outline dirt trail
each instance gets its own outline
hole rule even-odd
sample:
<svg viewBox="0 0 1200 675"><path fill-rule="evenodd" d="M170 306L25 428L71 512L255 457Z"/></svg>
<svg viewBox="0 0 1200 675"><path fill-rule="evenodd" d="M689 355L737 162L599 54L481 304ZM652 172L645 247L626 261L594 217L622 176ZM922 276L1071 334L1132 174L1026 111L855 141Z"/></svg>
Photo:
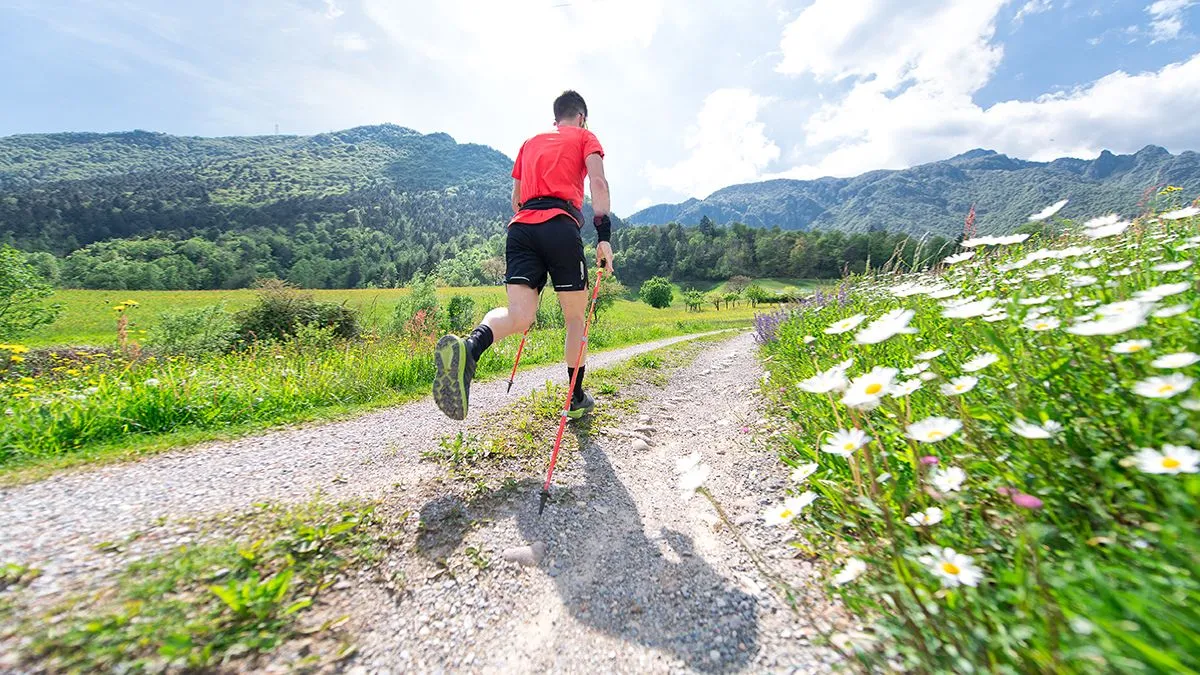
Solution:
<svg viewBox="0 0 1200 675"><path fill-rule="evenodd" d="M835 655L811 643L816 631L809 618L824 629L844 624L813 583L811 569L786 546L784 530L766 528L758 517L764 507L782 496L785 477L776 457L755 440L761 418L756 393L762 374L750 335L744 334L705 350L691 365L676 372L666 390L643 384L652 398L618 427L654 426L652 449L635 449L630 437L616 432L582 439L582 451L555 480L558 497L539 518L536 509L537 480L465 501L441 495L421 507L425 531L415 550L431 559L462 557L466 549L493 562L478 573L464 562L453 579L432 565L404 565L411 583L399 600L363 583L344 602L355 609L360 654L355 672L605 673L698 672L828 672ZM701 495L684 502L677 489L675 460L695 451L713 468L708 487L777 571L798 588L802 621L777 597ZM502 552L529 545L546 547L536 566L503 560Z"/></svg>
<svg viewBox="0 0 1200 675"><path fill-rule="evenodd" d="M436 465L421 461L421 452L437 445L439 438L478 424L483 414L543 386L546 381L564 379L562 365L530 368L518 374L511 394L505 394L506 381L494 380L473 386L471 413L463 424L447 419L428 398L342 422L288 428L228 442L208 443L140 460L61 474L36 483L0 490L0 561L20 561L42 568L43 574L30 590L38 594L56 592L76 574L99 572L108 562L122 562L94 551L97 543L121 540L152 527L155 521L250 509L257 502L306 502L319 494L327 499L376 498L395 485L420 491L442 472ZM593 368L614 364L641 353L695 337L686 335L595 354L588 358ZM130 547L131 551L156 545L146 540Z"/></svg>
<svg viewBox="0 0 1200 675"><path fill-rule="evenodd" d="M34 596L49 596L87 584L134 558L192 540L193 533L171 520L251 509L254 503L384 497L392 508L412 510L424 525L409 551L393 551L383 567L404 574L403 589L381 581L379 569L342 581L316 612L348 615L358 654L335 667L352 673L447 672L827 672L836 656L812 643L819 630L846 625L810 578L812 568L787 545L785 530L763 527L759 513L782 496L787 474L760 441L764 428L756 393L762 373L750 334L743 333L704 349L693 363L675 372L667 389L637 384L648 397L639 410L598 436L580 437L582 450L556 474L555 500L540 518L536 512L537 479L462 501L447 484L444 469L420 455L459 430L486 435L479 418L563 375L560 365L526 370L507 396L504 381L484 382L472 390L472 413L464 424L446 419L428 399L343 422L278 431L231 442L210 444L129 463L66 474L29 485L0 490L0 561L20 561L45 571L28 590ZM697 450L713 470L708 486L771 565L799 590L800 619L780 600L703 497L682 500L676 488L675 460ZM687 338L674 338L591 356L588 364L599 368ZM123 539L145 531L118 555L99 553L95 544ZM650 425L652 447L636 449L625 431ZM524 564L504 558L531 544L540 555ZM294 656L290 645L270 659L281 673ZM456 574L445 574L450 559L457 559Z"/></svg>

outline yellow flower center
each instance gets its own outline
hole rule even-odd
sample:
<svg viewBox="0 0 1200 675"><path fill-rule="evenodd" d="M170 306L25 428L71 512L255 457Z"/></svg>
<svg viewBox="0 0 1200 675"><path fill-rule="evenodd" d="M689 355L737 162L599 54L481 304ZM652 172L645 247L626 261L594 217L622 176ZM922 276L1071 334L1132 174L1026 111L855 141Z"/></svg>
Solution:
<svg viewBox="0 0 1200 675"><path fill-rule="evenodd" d="M1035 328L1039 330L1043 330L1049 327L1049 323L1041 322L1036 324Z"/></svg>
<svg viewBox="0 0 1200 675"><path fill-rule="evenodd" d="M847 442L843 445L844 450L850 451L855 449L855 444L852 442Z"/></svg>
<svg viewBox="0 0 1200 675"><path fill-rule="evenodd" d="M938 430L935 430L928 432L927 437L933 440L939 440L945 436L944 432Z"/></svg>
<svg viewBox="0 0 1200 675"><path fill-rule="evenodd" d="M1136 352L1141 350L1143 346L1135 344L1129 346L1128 351L1132 352Z"/></svg>
<svg viewBox="0 0 1200 675"><path fill-rule="evenodd" d="M1159 387L1157 391L1160 394L1166 394L1170 393L1174 391L1174 385L1170 384L1164 384Z"/></svg>
<svg viewBox="0 0 1200 675"><path fill-rule="evenodd" d="M1173 469L1177 468L1181 465L1180 461L1174 458L1170 457L1164 457L1162 461L1162 467L1168 469Z"/></svg>
<svg viewBox="0 0 1200 675"><path fill-rule="evenodd" d="M960 573L960 569L955 565L949 562L943 562L941 565L942 570L946 573L952 575L957 575Z"/></svg>
<svg viewBox="0 0 1200 675"><path fill-rule="evenodd" d="M793 517L794 513L789 509L786 509L781 512L780 517L783 519L789 519Z"/></svg>
<svg viewBox="0 0 1200 675"><path fill-rule="evenodd" d="M868 395L874 395L880 392L883 388L881 384L877 383L873 383L868 385L865 390Z"/></svg>

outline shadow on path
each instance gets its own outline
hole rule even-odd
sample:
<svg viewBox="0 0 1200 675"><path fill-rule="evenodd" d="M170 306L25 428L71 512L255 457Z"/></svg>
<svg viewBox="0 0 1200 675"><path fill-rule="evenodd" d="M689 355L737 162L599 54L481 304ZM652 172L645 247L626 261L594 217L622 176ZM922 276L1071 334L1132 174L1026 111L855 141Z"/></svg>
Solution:
<svg viewBox="0 0 1200 675"><path fill-rule="evenodd" d="M537 497L542 483L532 478L466 502L455 496L439 497L422 507L421 518L426 527L418 540L418 551L432 559L444 559L459 546L473 519L515 517L525 542L545 541L548 552L539 569L552 577L564 608L581 624L631 643L658 649L701 672L729 672L748 667L758 650L757 600L734 586L694 553L690 536L664 528L648 537L634 500L616 475L602 447L587 434L589 424L574 430L579 441L585 474L584 484L571 487L568 499L560 486L542 516L537 515ZM647 477L657 483L671 507L685 508L674 490L673 475ZM577 499L586 499L588 505L580 508Z"/></svg>

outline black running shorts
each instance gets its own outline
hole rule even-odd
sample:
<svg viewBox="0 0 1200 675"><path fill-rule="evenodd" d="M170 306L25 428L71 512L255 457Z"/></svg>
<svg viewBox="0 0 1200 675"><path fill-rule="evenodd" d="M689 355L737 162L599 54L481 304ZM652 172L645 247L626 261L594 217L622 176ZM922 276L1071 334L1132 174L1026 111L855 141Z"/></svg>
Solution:
<svg viewBox="0 0 1200 675"><path fill-rule="evenodd" d="M580 229L571 216L559 215L546 222L538 224L513 223L509 226L506 247L506 263L507 267L505 283L528 286L540 292L546 284L548 273L556 291L582 291L588 287L587 269Z"/></svg>

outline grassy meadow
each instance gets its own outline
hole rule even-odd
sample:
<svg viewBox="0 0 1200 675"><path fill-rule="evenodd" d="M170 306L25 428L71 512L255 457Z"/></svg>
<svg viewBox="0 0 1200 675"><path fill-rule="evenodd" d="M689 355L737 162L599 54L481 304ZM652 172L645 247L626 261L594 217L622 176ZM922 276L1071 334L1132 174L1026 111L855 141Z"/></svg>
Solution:
<svg viewBox="0 0 1200 675"><path fill-rule="evenodd" d="M246 343L234 348L189 355L157 349L154 330L162 314L221 306L231 313L257 304L256 291L60 291L53 299L66 307L58 320L21 345L0 345L0 404L7 423L0 427L0 480L25 480L56 468L105 459L133 456L187 443L247 433L275 425L336 417L425 396L434 375L432 348L444 327L429 323L417 331L396 329L393 318L408 289L308 291L317 301L341 303L357 311L362 337L336 340L329 332L302 330L286 339ZM755 310L747 303L719 311L710 306L689 312L679 296L671 307L658 310L638 301L618 299L595 322L588 346L596 352L683 334L750 326ZM531 331L522 359L522 367L555 362L562 358L563 329L548 323ZM477 378L508 376L520 342L515 336L498 344L479 361ZM443 310L455 294L474 298L476 320L504 299L502 288L438 288L437 296ZM554 293L545 293L542 302L551 319L557 314Z"/></svg>
<svg viewBox="0 0 1200 675"><path fill-rule="evenodd" d="M1068 227L1069 235L1057 240L1024 240L1024 236L979 238L932 274L860 278L822 306L764 314L755 321L771 375L764 388L791 423L782 457L793 470L792 497L766 512L768 521L797 528L795 545L829 563L829 586L863 622L864 630L835 636L834 642L869 670L923 673L1200 673L1200 485L1197 425L1200 421L1200 306L1195 259L1200 246L1200 209L1190 208L1128 223L1111 216Z"/></svg>
<svg viewBox="0 0 1200 675"><path fill-rule="evenodd" d="M129 299L139 304L129 312L130 329L135 338L146 334L154 325L162 312L196 309L221 304L231 311L245 309L255 303L256 293L250 289L215 291L120 291L67 289L58 291L52 299L65 307L57 321L23 340L22 344L32 347L44 347L60 345L110 345L116 342L116 314L112 308ZM672 325L678 322L718 323L732 325L749 325L756 311L747 302L718 311L708 304L699 312L688 312L677 288L672 306L665 309L656 309L637 301L618 300L612 310L613 322L643 325ZM398 303L410 292L406 289L307 290L320 302L343 303L361 312L361 321L368 330L387 332ZM456 294L474 298L480 319L486 310L505 303L505 291L499 287L447 287L438 289L438 295L443 304ZM779 280L761 280L760 284L772 292L786 288L813 288L815 282L789 284ZM544 305L554 302L553 292L543 294Z"/></svg>

